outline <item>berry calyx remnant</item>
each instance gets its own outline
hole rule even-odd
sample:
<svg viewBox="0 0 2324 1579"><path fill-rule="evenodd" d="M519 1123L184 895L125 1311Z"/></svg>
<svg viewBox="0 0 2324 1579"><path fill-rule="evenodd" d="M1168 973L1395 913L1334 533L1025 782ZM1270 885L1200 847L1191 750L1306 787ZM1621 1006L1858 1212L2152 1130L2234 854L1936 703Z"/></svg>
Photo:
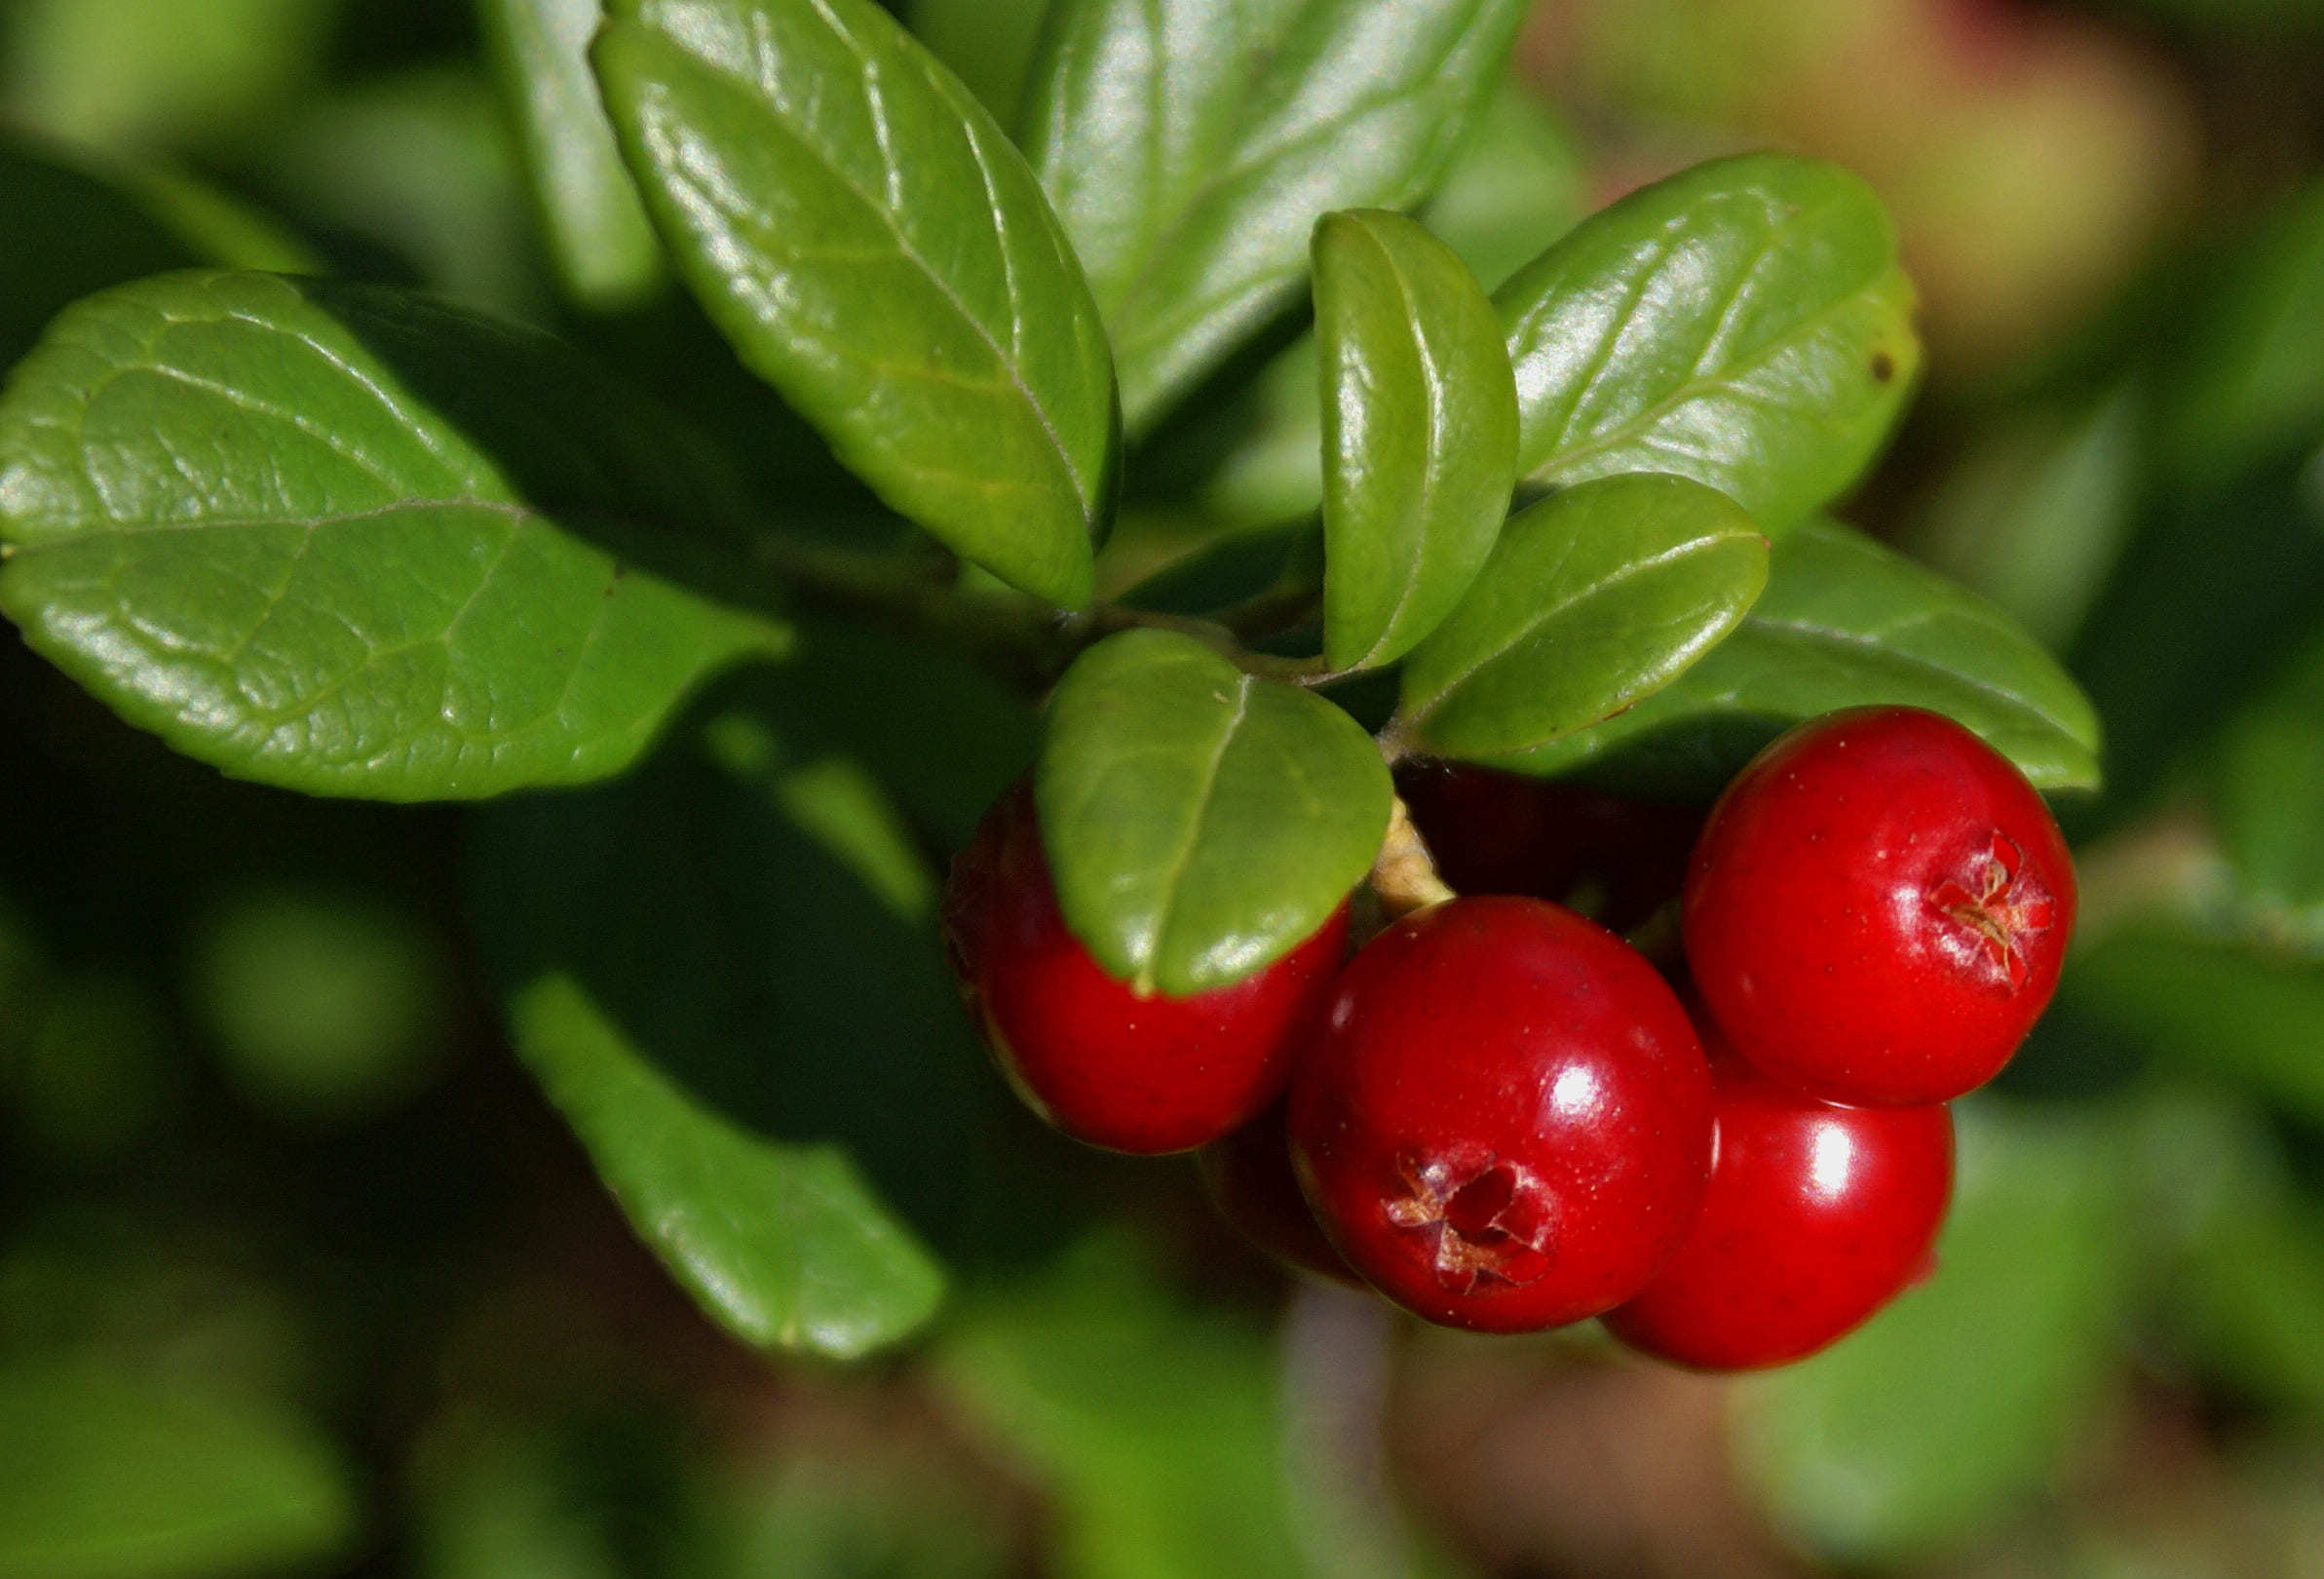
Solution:
<svg viewBox="0 0 2324 1579"><path fill-rule="evenodd" d="M1407 914L1365 945L1343 973L1293 1078L1289 1125L1294 1169L1326 1235L1352 1267L1396 1302L1433 1322L1487 1331L1534 1330L1596 1315L1634 1293L1686 1234L1709 1165L1711 1082L1687 1014L1652 967L1612 933L1564 908L1530 898L1477 895Z"/></svg>
<svg viewBox="0 0 2324 1579"><path fill-rule="evenodd" d="M2016 1049L2053 994L2073 922L2076 893L2070 854L2043 800L2009 762L1957 722L1919 709L1884 707L1838 712L1791 729L1753 760L1722 794L1693 851L1684 898L1683 932L1689 971L1713 1019L1738 1053L1773 1077L1830 1101L1913 1106L1949 1100L1992 1079Z"/></svg>

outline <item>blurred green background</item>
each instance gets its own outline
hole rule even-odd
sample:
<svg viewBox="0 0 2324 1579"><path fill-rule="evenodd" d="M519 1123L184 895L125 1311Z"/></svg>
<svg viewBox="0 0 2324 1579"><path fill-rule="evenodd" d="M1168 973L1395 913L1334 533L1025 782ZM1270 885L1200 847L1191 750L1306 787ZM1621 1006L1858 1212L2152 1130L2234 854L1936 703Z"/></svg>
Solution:
<svg viewBox="0 0 2324 1579"><path fill-rule="evenodd" d="M508 859L510 817L318 802L227 783L127 729L7 636L0 679L0 1579L259 1574L832 1576L1600 1575L2324 1576L2324 4L2304 0L1544 0L1520 48L1523 74L1430 217L1476 254L1512 266L1611 196L1706 156L1774 144L1849 164L1890 202L1924 295L1927 385L1888 460L1845 513L1999 600L2065 657L2105 714L2109 790L2059 809L2080 847L2085 915L2058 1005L2000 1085L1962 1106L1961 1191L1936 1276L1827 1356L1764 1378L1705 1379L1622 1358L1587 1331L1494 1342L1419 1329L1346 1292L1290 1285L1212 1220L1187 1167L1079 1155L997 1104L972 1052L939 1104L895 1120L945 1134L942 1175L916 1179L904 1145L883 1182L933 1213L962 1283L922 1339L859 1367L765 1362L710 1329L636 1245L504 1044L464 923L477 845ZM609 200L591 247L567 247L536 217L535 185L558 178L503 91L529 48L508 19L589 10L437 0L0 0L0 366L65 301L116 280L202 259L388 278L552 326L661 386L781 470L815 450L671 292L635 213ZM867 803L899 834L874 885L909 912L1031 739L1015 704L921 665L971 765L931 788L913 764L938 726L899 723L832 769L800 718L784 804L808 832ZM1215 525L1265 523L1312 501L1312 378L1295 360L1261 375L1263 423L1189 495ZM1010 104L1037 6L1026 0L923 0L898 8L992 104Z"/></svg>

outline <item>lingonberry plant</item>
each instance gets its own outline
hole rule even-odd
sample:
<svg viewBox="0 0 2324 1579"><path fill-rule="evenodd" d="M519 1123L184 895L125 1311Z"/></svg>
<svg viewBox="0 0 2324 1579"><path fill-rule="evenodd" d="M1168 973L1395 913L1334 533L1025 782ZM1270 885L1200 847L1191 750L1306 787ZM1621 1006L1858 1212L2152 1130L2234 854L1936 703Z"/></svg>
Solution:
<svg viewBox="0 0 2324 1579"><path fill-rule="evenodd" d="M541 191L575 301L599 312L671 275L687 296L641 336L577 310L552 334L384 285L233 267L160 274L94 291L50 324L0 399L0 603L34 648L130 721L223 773L323 796L499 801L473 819L471 919L517 1051L642 1237L709 1314L752 1344L854 1357L919 1329L974 1242L961 1178L993 1162L937 943L933 864L1029 764L1032 803L1007 881L1043 884L1110 1013L1162 1015L1304 969L1379 856L1394 808L1390 763L1433 758L1703 803L1783 726L1876 702L1946 714L2044 791L2095 783L2095 718L2058 665L1994 607L1827 515L1880 450L1918 373L1912 294L1880 203L1843 169L1771 152L1713 161L1641 188L1570 228L1511 198L1485 227L1430 195L1490 166L1518 0L1059 0L1004 121L871 0L610 0L595 30L530 29L509 0L529 135L570 157ZM1348 1259L1425 1314L1492 1327L1574 1319L1630 1296L1685 1233L1708 1160L1707 1077L1668 990L1614 937L1536 903L1465 901L1393 924L1340 982L1340 1005L1290 1121L1308 1184ZM1189 1145L1266 1099L1263 1079L1202 1101L1204 1126L1111 1129L1062 1084L972 925L961 952L1024 1081L1061 1121L1110 1144ZM1992 945L2020 869L1993 844L1950 855L1968 955ZM1313 461L1254 519L1219 483L1289 444ZM1533 1010L1505 974L1540 972L1578 1019L1543 1046L1513 1033ZM1106 1043L1105 1062L1196 1061L1175 1040ZM1439 1070L1429 1038L1451 1023L1476 1059ZM2047 864L2049 939L2064 941L2063 871ZM1544 1130L1488 1098L1544 1098Z"/></svg>

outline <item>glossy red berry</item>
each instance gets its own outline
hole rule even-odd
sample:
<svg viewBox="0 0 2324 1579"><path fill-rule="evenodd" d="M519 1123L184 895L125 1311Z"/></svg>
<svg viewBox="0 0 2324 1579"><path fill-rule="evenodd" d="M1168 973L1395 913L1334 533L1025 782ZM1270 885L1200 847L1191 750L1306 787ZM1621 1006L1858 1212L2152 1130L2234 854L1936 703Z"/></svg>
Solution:
<svg viewBox="0 0 2324 1579"><path fill-rule="evenodd" d="M1689 971L1714 1021L1737 1052L1774 1077L1832 1101L1919 1105L1953 1098L1990 1080L2016 1049L2053 993L2075 913L2075 880L2069 852L2041 797L2007 761L1951 719L1911 708L1869 708L1834 713L1790 730L1746 766L1716 804L1691 858L1682 921Z"/></svg>
<svg viewBox="0 0 2324 1579"><path fill-rule="evenodd" d="M1020 784L991 809L969 847L954 860L944 909L945 933L956 972L1000 1068L1028 1104L1060 1131L1094 1145L1145 1155L1180 1151L1204 1144L1247 1122L1284 1089L1293 1040L1315 1016L1346 949L1347 908L1281 959L1239 982L1184 998L1140 995L1106 972L1065 927L1042 846L1029 787Z"/></svg>
<svg viewBox="0 0 2324 1579"><path fill-rule="evenodd" d="M1709 1163L1711 1083L1703 1056L1686 1013L1652 966L1612 933L1555 905L1516 896L1458 898L1402 918L1367 944L1341 975L1323 1025L1302 1057L1291 1087L1290 1135L1295 1170L1326 1234L1351 1266L1391 1298L1433 1322L1490 1331L1533 1330L1594 1316L1635 1293L1684 1237L1698 1202Z"/></svg>
<svg viewBox="0 0 2324 1579"><path fill-rule="evenodd" d="M1605 1316L1605 1325L1631 1348L1705 1370L1756 1368L1804 1358L1859 1327L1922 1273L1948 1205L1953 1171L1953 1130L1945 1106L1849 1107L1820 1101L1771 1080L1729 1051L1705 1029L1716 1086L1714 1161L1701 1210L1681 1248L1637 1296Z"/></svg>
<svg viewBox="0 0 2324 1579"><path fill-rule="evenodd" d="M1286 1102L1278 1100L1243 1127L1198 1151L1198 1172L1218 1213L1249 1244L1286 1266L1348 1284L1360 1283L1323 1234L1298 1185L1288 1152Z"/></svg>
<svg viewBox="0 0 2324 1579"><path fill-rule="evenodd" d="M1581 787L1463 764L1415 759L1397 765L1396 786L1446 884L1462 894L1524 894L1579 907L1613 930L1625 932L1680 894L1690 849L1703 819L1703 805L1626 799Z"/></svg>

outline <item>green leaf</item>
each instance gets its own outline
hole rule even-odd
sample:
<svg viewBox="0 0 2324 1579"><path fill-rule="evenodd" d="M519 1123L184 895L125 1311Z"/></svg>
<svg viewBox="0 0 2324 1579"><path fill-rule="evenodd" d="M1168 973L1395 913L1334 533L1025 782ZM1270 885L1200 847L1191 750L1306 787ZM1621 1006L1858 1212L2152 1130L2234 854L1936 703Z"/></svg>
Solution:
<svg viewBox="0 0 2324 1579"><path fill-rule="evenodd" d="M1836 166L1776 154L1754 154L1699 166L1636 192L1582 223L1495 291L1516 378L1520 414L1519 472L1544 482L1569 482L1629 471L1677 472L1729 493L1773 536L1845 490L1871 461L1895 420L1919 366L1911 285L1897 264L1893 229L1871 188Z"/></svg>
<svg viewBox="0 0 2324 1579"><path fill-rule="evenodd" d="M1055 10L1033 71L1023 141L1083 260L1112 334L1125 418L1132 432L1145 429L1248 334L1294 301L1307 262L1306 240L1318 213L1343 207L1410 208L1434 185L1504 69L1524 6L1517 0L1073 0Z"/></svg>
<svg viewBox="0 0 2324 1579"><path fill-rule="evenodd" d="M1056 1499L1058 1571L1082 1579L1205 1579L1213 1574L1295 1574L1306 1570L1292 1529L1272 1354L1264 1332L1210 1308L1189 1308L1160 1282L1133 1245L1112 1237L1090 1239L1042 1274L988 1292L967 1307L935 1357L936 1375L966 1415L1036 1469Z"/></svg>
<svg viewBox="0 0 2324 1579"><path fill-rule="evenodd" d="M1048 8L1047 0L909 0L900 11L912 33L971 89L1002 128L1016 126L1027 75Z"/></svg>
<svg viewBox="0 0 2324 1579"><path fill-rule="evenodd" d="M1571 226L1581 212L1581 172L1570 140L1528 89L1505 78L1491 96L1473 133L1423 212L1429 230L1455 251L1480 281L1498 282ZM1321 403L1315 339L1306 334L1269 363L1239 399L1221 406L1213 417L1225 457L1214 461L1200 498L1213 513L1239 521L1270 524L1313 514L1320 503Z"/></svg>
<svg viewBox="0 0 2324 1579"><path fill-rule="evenodd" d="M1371 865L1386 830L1392 791L1385 763L1362 728L1335 706L1310 693L1248 675L1200 642L1173 633L1141 629L1114 635L1082 654L1053 694L1034 784L1044 839L1068 925L1110 973L1143 992L1187 995L1238 981L1287 952L1322 925Z"/></svg>
<svg viewBox="0 0 2324 1579"><path fill-rule="evenodd" d="M551 256L569 294L583 305L603 310L629 305L648 293L661 278L662 254L605 116L586 52L601 15L600 0L482 0L479 11L504 96L511 107L519 148L528 168Z"/></svg>
<svg viewBox="0 0 2324 1579"><path fill-rule="evenodd" d="M1744 1471L1782 1531L1815 1552L1851 1567L1899 1564L1943 1549L2004 1518L2050 1483L2089 1424L2124 1296L2131 1230L2122 1211L2123 1160L2096 1123L2040 1118L1990 1102L1959 1108L1961 1152L1957 1196L1937 1248L1937 1271L1861 1330L1821 1355L1764 1378L1745 1397L1738 1444Z"/></svg>
<svg viewBox="0 0 2324 1579"><path fill-rule="evenodd" d="M1091 594L1091 537L1107 523L1118 436L1108 343L1078 263L1026 164L966 89L871 0L615 0L596 47L597 68L622 144L681 273L744 359L824 433L840 458L895 509L1014 586L1060 603L1079 606Z"/></svg>
<svg viewBox="0 0 2324 1579"><path fill-rule="evenodd" d="M1482 567L1505 517L1513 484L1516 430L1513 387L1491 303L1458 256L1410 219L1376 210L1328 214L1317 224L1314 244L1318 343L1322 353L1325 539L1324 650L1334 670L1375 667L1403 656L1448 613Z"/></svg>
<svg viewBox="0 0 2324 1579"><path fill-rule="evenodd" d="M0 1368L0 1443L6 1443L7 1473L0 1476L0 1570L15 1579L171 1579L233 1572L323 1569L350 1544L359 1517L347 1465L312 1424L264 1400L140 1375L116 1356L93 1352L26 1357Z"/></svg>
<svg viewBox="0 0 2324 1579"><path fill-rule="evenodd" d="M643 565L695 556L699 545L666 529L728 520L714 465L687 435L551 340L389 290L256 275L189 274L143 281L77 305L20 368L0 408L0 531L9 545L0 601L33 645L129 719L227 773L313 792L400 800L485 795L528 785L577 783L617 771L638 756L677 700L710 672L786 644L780 626L690 592Z"/></svg>
<svg viewBox="0 0 2324 1579"><path fill-rule="evenodd" d="M891 804L851 757L804 753L738 700L629 780L585 794L533 797L491 807L478 818L470 884L477 931L495 981L506 988L518 1051L577 1134L638 1233L713 1318L751 1344L848 1357L898 1340L930 1316L944 1281L924 1244L958 1237L973 1205L979 1104L999 1096L958 1005L934 931L935 878Z"/></svg>
<svg viewBox="0 0 2324 1579"><path fill-rule="evenodd" d="M1773 548L1766 594L1727 639L1672 685L1617 718L1495 765L1547 776L1588 765L1675 791L1715 792L1761 746L1794 722L1846 707L1873 704L1912 705L1943 712L1979 734L2043 790L2095 788L2099 781L2099 721L2090 705L2058 664L2005 616L1978 597L1846 526L1819 520L1804 524Z"/></svg>
<svg viewBox="0 0 2324 1579"><path fill-rule="evenodd" d="M1513 517L1468 594L1430 637L1414 650L1403 672L1398 728L1408 741L1444 755L1476 756L1526 750L1632 707L1678 676L1725 635L1758 597L1767 575L1768 546L1749 519L1727 496L1679 477L1640 475L1600 480L1558 492Z"/></svg>

